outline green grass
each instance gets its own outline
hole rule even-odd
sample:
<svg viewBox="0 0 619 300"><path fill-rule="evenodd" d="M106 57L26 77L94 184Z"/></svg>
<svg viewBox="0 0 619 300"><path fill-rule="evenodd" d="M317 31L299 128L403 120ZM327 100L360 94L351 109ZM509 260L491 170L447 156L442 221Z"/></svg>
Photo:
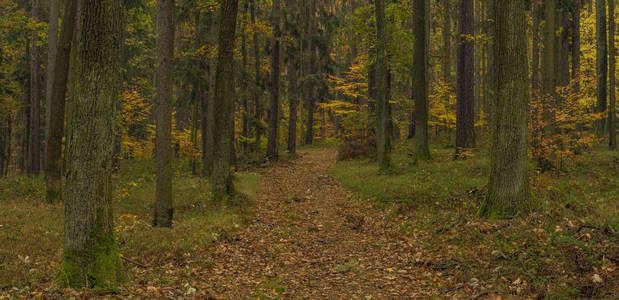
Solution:
<svg viewBox="0 0 619 300"><path fill-rule="evenodd" d="M432 147L433 161L414 163L409 153L409 145L399 144L393 153L395 172L381 175L375 162L366 160L339 161L331 172L346 187L359 193L380 209L386 210L401 233L418 240L421 251L430 264L447 265L446 271L463 282L476 278L499 293L521 296L538 295L551 299L609 297L618 296L613 288L619 284L616 266L619 252L619 153L608 151L602 144L591 152L565 161L563 171L540 174L530 167L532 197L537 211L522 219L490 221L478 218L477 213L484 197L489 171L488 153L485 148L476 151L470 159L453 161L454 149L439 144ZM516 292L512 283L519 278L527 282L526 287ZM603 279L603 283L593 283L591 278L597 274Z"/></svg>
<svg viewBox="0 0 619 300"><path fill-rule="evenodd" d="M172 228L152 228L153 203L155 199L155 166L151 160L122 161L121 171L114 175L115 187L113 202L116 227L121 254L126 258L125 264L128 271L127 285L158 281L171 284L176 283L178 276L166 274L164 266L179 266L190 260L197 267L209 268L212 263L208 258L208 248L213 242L230 238L232 232L242 227L252 212L252 201L258 197L260 191L259 174L249 172L237 173L235 177L235 186L242 196L236 197L232 203L213 203L210 199L208 182L204 179L193 176L178 163L174 173L173 187L174 207L174 222ZM62 252L63 204L46 204L44 198L45 189L42 179L22 176L0 179L0 249L0 289L21 288L26 290L51 284L56 276ZM143 270L140 265L149 267Z"/></svg>

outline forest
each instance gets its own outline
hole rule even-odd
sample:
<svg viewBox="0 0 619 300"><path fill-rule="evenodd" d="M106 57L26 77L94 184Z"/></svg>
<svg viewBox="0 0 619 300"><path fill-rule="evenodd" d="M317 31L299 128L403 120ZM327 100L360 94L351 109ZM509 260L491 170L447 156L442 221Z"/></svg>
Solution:
<svg viewBox="0 0 619 300"><path fill-rule="evenodd" d="M617 150L618 0L0 0L0 299L619 299L619 154Z"/></svg>

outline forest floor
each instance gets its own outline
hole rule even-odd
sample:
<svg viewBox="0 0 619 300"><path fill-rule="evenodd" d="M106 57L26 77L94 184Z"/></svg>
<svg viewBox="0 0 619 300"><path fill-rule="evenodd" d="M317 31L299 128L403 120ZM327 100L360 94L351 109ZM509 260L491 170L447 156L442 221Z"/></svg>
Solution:
<svg viewBox="0 0 619 300"><path fill-rule="evenodd" d="M0 243L8 242L11 247L0 249L0 298L40 298L244 299L527 299L614 298L619 292L617 274L617 163L614 154L597 155L601 169L591 164L582 167L599 173L582 173L574 182L596 175L606 184L582 182L599 193L585 197L592 205L571 201L571 210L585 208L587 217L558 211L518 221L486 221L478 219L474 212L486 174L487 162L474 159L454 163L447 156L452 150L439 150L432 165L416 165L398 170L393 174L379 174L373 163L361 160L336 163L337 148L303 148L298 158L275 163L255 173L243 173L239 182L242 191L254 199L251 203L240 203L231 207L215 207L203 204L205 183L190 176L177 176L175 197L177 204L174 229L158 229L149 226L152 196L152 169L131 168L131 175L121 174L124 182L117 187L119 245L127 268L127 282L116 292L79 291L58 288L53 280L61 253L62 205L32 204L33 199L17 205L0 202ZM0 182L0 190L13 191L15 197L28 194L40 199L41 187L28 187L18 193ZM570 194L570 181L562 181L563 186L536 179L534 185L546 191L548 185ZM406 156L404 151L396 151L396 160Z"/></svg>

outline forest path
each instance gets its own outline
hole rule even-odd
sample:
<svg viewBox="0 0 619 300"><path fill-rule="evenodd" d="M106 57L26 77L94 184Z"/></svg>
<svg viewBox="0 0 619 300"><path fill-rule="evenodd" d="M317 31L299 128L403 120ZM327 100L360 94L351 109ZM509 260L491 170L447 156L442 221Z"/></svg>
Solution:
<svg viewBox="0 0 619 300"><path fill-rule="evenodd" d="M245 299L249 298L276 299L406 299L424 296L424 269L417 263L415 246L398 232L398 228L386 221L384 213L377 211L348 191L329 175L329 171L335 162L336 148L303 150L301 158L288 162L278 163L263 172L261 179L262 194L257 201L254 218L246 228L235 234L231 241L216 246L212 258L215 265L208 279L212 287L213 296L218 299Z"/></svg>

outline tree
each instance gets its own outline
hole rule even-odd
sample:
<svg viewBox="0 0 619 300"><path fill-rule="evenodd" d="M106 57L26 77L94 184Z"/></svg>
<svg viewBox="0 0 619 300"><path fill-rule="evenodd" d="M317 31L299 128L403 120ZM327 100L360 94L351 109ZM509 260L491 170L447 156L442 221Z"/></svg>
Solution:
<svg viewBox="0 0 619 300"><path fill-rule="evenodd" d="M48 46L47 65L46 69L47 73L46 83L45 122L45 135L46 147L49 134L51 111L50 111L54 76L55 62L57 53L58 33L59 4L59 0L49 0L49 15L48 38Z"/></svg>
<svg viewBox="0 0 619 300"><path fill-rule="evenodd" d="M172 100L172 96L174 53L174 0L157 0L158 40L158 63L157 106L156 117L157 119L155 153L156 151L157 169L156 200L153 225L164 227L171 227L173 216L172 183L171 127L172 119L170 108Z"/></svg>
<svg viewBox="0 0 619 300"><path fill-rule="evenodd" d="M69 73L70 57L72 49L72 44L76 20L77 4L78 0L66 0L64 4L64 20L62 23L60 38L55 59L54 77L51 97L49 106L46 108L49 112L49 125L45 148L46 154L45 164L46 198L48 202L54 202L59 201L62 195L62 184L61 180L62 164L62 139L64 135L65 109L65 98Z"/></svg>
<svg viewBox="0 0 619 300"><path fill-rule="evenodd" d="M571 31L572 37L572 43L571 47L572 53L572 79L577 78L580 74L580 46L581 48L580 39L580 14L582 5L581 1L574 1L574 6L572 10L572 27ZM579 90L579 85L576 81L576 90Z"/></svg>
<svg viewBox="0 0 619 300"><path fill-rule="evenodd" d="M527 24L525 13L525 2L520 0L493 0L495 5L495 41L494 45L495 53L496 73L495 83L497 94L494 98L492 126L491 171L486 200L481 210L482 215L492 218L509 218L524 213L529 199L529 184L527 174L527 152L528 130L527 126L528 110L528 81L526 31L522 30Z"/></svg>
<svg viewBox="0 0 619 300"><path fill-rule="evenodd" d="M297 128L298 108L299 101L298 96L297 78L298 74L297 71L299 66L298 63L297 53L299 50L294 39L298 39L298 35L294 34L295 30L294 28L287 28L290 34L293 34L293 38L288 42L287 53L289 58L288 67L288 81L289 115L288 130L287 151L292 154L296 153ZM287 7L288 15L291 20L286 24L295 24L298 20L297 5L296 0L288 0ZM292 27L295 25L291 25L288 27Z"/></svg>
<svg viewBox="0 0 619 300"><path fill-rule="evenodd" d="M425 160L430 159L430 153L428 143L428 94L427 89L428 85L427 78L427 56L426 41L427 37L426 26L426 0L415 0L413 6L413 33L415 38L413 54L413 72L412 76L413 82L413 96L415 104L415 138L414 142L415 146L415 154L418 159Z"/></svg>
<svg viewBox="0 0 619 300"><path fill-rule="evenodd" d="M214 114L216 117L213 121L213 136L214 140L213 155L213 164L211 176L211 181L213 197L217 199L231 195L233 192L231 169L231 160L232 156L230 144L230 140L233 133L232 127L230 126L234 116L234 100L235 96L234 85L234 46L236 27L236 21L238 6L238 0L224 0L221 4L220 10L218 45L218 54L215 81Z"/></svg>
<svg viewBox="0 0 619 300"><path fill-rule="evenodd" d="M376 120L377 158L379 167L383 170L391 168L391 140L389 112L389 105L387 95L388 78L387 71L387 42L385 21L384 0L375 0L376 31L377 35L376 56Z"/></svg>
<svg viewBox="0 0 619 300"><path fill-rule="evenodd" d="M609 148L614 151L617 148L616 141L616 114L615 110L616 100L616 80L615 76L616 62L615 31L616 26L615 19L615 7L614 0L608 0L608 19L609 23L608 26L609 34L608 32L609 60L609 92L610 90L609 97L608 124L609 130Z"/></svg>
<svg viewBox="0 0 619 300"><path fill-rule="evenodd" d="M600 113L606 112L607 106L608 61L607 35L606 26L606 0L597 0L596 5L596 44L597 62L596 66L597 82L597 112ZM599 137L603 136L606 131L606 125L605 118L603 118L598 121L596 128L596 132Z"/></svg>
<svg viewBox="0 0 619 300"><path fill-rule="evenodd" d="M29 139L28 172L31 175L38 175L40 171L40 148L41 144L40 137L40 82L41 78L40 69L40 40L37 26L35 26L31 32L30 65L30 106ZM32 0L31 16L34 22L40 23L42 14L40 0Z"/></svg>
<svg viewBox="0 0 619 300"><path fill-rule="evenodd" d="M278 156L279 116L279 95L280 73L280 22L280 0L273 0L272 13L273 38L272 42L271 65L271 93L269 115L269 131L267 145L267 157L271 160L277 160Z"/></svg>
<svg viewBox="0 0 619 300"><path fill-rule="evenodd" d="M541 0L532 0L532 4L533 24L532 32L533 36L532 41L532 60L531 81L531 85L534 96L540 89L540 82L539 78L540 72L539 68L540 66L540 27L542 16L542 5Z"/></svg>
<svg viewBox="0 0 619 300"><path fill-rule="evenodd" d="M473 0L460 0L459 15L458 55L457 86L456 140L456 156L459 156L460 151L467 148L472 148L475 146L474 123L475 120L474 115L474 83L474 42L473 38L474 30L474 17Z"/></svg>
<svg viewBox="0 0 619 300"><path fill-rule="evenodd" d="M65 200L65 220L64 249L59 278L62 283L73 288L114 288L122 278L122 264L116 243L112 211L112 165L115 124L115 104L120 96L119 90L121 75L120 65L123 16L122 0L82 0L80 21L81 25L80 41L77 52L76 79L72 96L70 113L71 125L68 136L67 178Z"/></svg>
<svg viewBox="0 0 619 300"><path fill-rule="evenodd" d="M554 95L555 81L555 51L556 33L555 22L556 0L548 0L544 2L544 20L545 20L543 45L542 72L542 93L549 95Z"/></svg>

